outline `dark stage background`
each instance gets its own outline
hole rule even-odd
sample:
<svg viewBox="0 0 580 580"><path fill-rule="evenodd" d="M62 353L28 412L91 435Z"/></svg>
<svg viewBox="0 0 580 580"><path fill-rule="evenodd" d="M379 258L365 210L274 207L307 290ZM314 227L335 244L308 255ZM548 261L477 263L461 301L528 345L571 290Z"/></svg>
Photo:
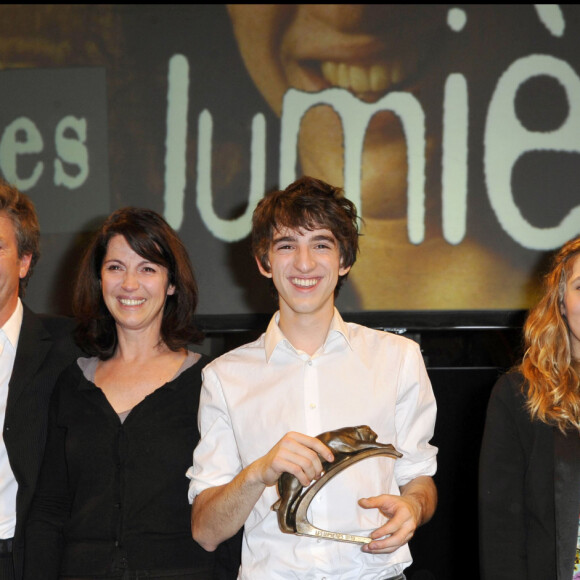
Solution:
<svg viewBox="0 0 580 580"><path fill-rule="evenodd" d="M38 209L43 235L43 257L29 289L28 303L37 310L67 312L79 255L91 231L111 211L125 205L147 206L163 213L187 244L202 288L199 313L224 330L237 330L238 316L272 312L274 305L250 257L248 238L252 209L268 189L284 187L304 172L345 187L346 195L356 202L363 217L360 256L338 301L341 311L351 313L425 313L438 327L441 313L485 311L493 318L528 307L535 302L547 253L579 232L580 108L580 7L573 5L247 5L9 5L0 5L0 173L32 197Z"/></svg>

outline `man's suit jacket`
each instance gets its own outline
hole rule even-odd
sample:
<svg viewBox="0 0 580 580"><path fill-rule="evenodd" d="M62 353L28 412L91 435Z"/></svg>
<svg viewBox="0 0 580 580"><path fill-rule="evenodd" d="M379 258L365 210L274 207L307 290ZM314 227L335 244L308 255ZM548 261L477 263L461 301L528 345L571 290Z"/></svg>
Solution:
<svg viewBox="0 0 580 580"><path fill-rule="evenodd" d="M494 580L524 578L531 580L568 580L572 579L580 513L580 437L577 431L563 434L556 428L537 421L532 422L524 406L525 400L521 387L524 379L517 373L510 373L499 380L492 393L489 405L480 460L480 514L480 561L483 580Z"/></svg>
<svg viewBox="0 0 580 580"><path fill-rule="evenodd" d="M11 467L18 484L16 504L17 516L13 553L16 580L22 577L24 538L24 527L33 496L43 455L46 436L48 408L50 397L60 372L81 354L73 339L74 322L71 318L37 315L25 306L12 375L10 380L3 434Z"/></svg>

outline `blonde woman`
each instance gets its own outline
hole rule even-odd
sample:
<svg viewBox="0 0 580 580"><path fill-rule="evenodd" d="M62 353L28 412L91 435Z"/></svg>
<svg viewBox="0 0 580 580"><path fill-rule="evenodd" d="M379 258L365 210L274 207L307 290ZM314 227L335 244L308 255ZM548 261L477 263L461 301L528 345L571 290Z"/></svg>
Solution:
<svg viewBox="0 0 580 580"><path fill-rule="evenodd" d="M524 327L525 351L521 364L513 371L500 378L493 390L488 409L480 460L480 487L479 491L481 572L483 580L520 579L538 580L555 579L572 580L580 577L578 558L580 499L580 251L580 236L565 244L555 256L552 267L545 279L544 295L536 307L531 310Z"/></svg>

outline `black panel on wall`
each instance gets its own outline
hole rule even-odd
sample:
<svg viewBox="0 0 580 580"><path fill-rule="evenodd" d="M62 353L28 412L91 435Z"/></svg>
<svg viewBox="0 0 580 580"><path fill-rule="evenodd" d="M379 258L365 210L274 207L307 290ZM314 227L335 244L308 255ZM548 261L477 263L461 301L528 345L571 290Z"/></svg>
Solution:
<svg viewBox="0 0 580 580"><path fill-rule="evenodd" d="M438 415L433 443L438 446L438 471L435 477L439 496L438 508L434 517L429 523L418 529L411 545L414 562L407 572L407 580L448 580L454 578L478 578L477 470L480 444L489 394L501 370L495 368L437 368L428 370L438 404Z"/></svg>
<svg viewBox="0 0 580 580"><path fill-rule="evenodd" d="M479 576L477 490L479 453L489 396L498 377L518 361L521 354L521 327L515 326L510 328L452 329L422 332L418 336L438 406L437 418L433 443L439 448L437 473L435 477L439 498L436 514L429 523L418 529L411 543L414 564L406 571L407 580L449 580L469 577L477 580Z"/></svg>

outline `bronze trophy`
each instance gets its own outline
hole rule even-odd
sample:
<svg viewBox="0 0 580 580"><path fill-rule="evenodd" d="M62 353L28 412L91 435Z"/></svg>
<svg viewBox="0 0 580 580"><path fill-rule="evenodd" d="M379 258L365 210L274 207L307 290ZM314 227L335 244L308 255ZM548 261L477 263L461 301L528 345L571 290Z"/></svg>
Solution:
<svg viewBox="0 0 580 580"><path fill-rule="evenodd" d="M358 536L319 529L310 523L307 518L307 510L314 497L329 480L348 467L366 458L381 455L396 459L403 456L390 444L377 443L377 435L369 426L364 425L356 427L347 427L323 433L316 437L332 450L335 459L332 463L321 458L323 469L323 475L307 487L303 487L295 476L284 472L279 479L277 484L280 498L271 508L277 512L279 526L282 532L352 543L364 544L372 541L370 537Z"/></svg>

